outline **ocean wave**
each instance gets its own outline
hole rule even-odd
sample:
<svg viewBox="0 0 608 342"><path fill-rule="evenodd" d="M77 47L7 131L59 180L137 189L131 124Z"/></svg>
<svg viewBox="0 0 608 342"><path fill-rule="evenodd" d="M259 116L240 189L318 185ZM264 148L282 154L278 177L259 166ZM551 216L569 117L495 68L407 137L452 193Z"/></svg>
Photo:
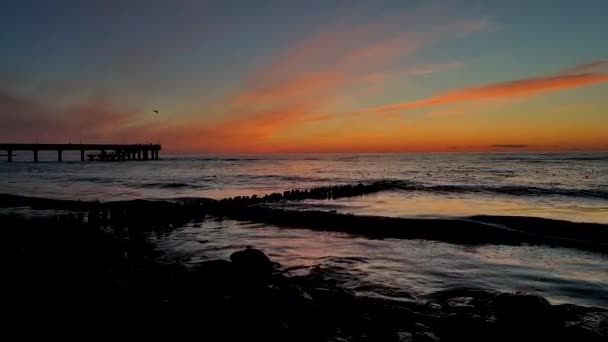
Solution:
<svg viewBox="0 0 608 342"><path fill-rule="evenodd" d="M245 174L241 175L237 175L233 177L249 181L260 180L267 180L289 182L325 182L336 181L336 179L332 179L319 177L297 176L293 175L276 175L271 174L265 175L252 175Z"/></svg>
<svg viewBox="0 0 608 342"><path fill-rule="evenodd" d="M206 186L200 184L196 184L179 182L150 182L148 183L142 183L134 184L134 186L142 188L149 188L172 189L177 189L186 188L195 189L206 188Z"/></svg>
<svg viewBox="0 0 608 342"><path fill-rule="evenodd" d="M394 189L398 190L409 191L434 192L439 193L477 193L498 194L518 196L559 196L570 197L589 198L608 199L608 191L602 190L563 188L549 188L526 186L497 186L475 185L427 185L419 183L398 181L394 181Z"/></svg>
<svg viewBox="0 0 608 342"><path fill-rule="evenodd" d="M583 161L608 161L608 156L604 155L588 156L574 156L552 155L541 155L537 154L532 156L500 156L492 157L493 160L511 161L534 162L542 163L553 162Z"/></svg>

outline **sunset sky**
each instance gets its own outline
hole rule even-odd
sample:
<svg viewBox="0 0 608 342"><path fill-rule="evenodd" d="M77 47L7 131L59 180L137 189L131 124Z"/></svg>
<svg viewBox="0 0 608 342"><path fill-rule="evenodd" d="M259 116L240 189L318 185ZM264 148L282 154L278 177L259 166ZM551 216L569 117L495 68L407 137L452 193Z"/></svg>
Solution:
<svg viewBox="0 0 608 342"><path fill-rule="evenodd" d="M0 13L0 142L161 142L166 151L200 153L478 151L509 150L608 150L608 1L516 1L194 1L45 1L2 1Z"/></svg>

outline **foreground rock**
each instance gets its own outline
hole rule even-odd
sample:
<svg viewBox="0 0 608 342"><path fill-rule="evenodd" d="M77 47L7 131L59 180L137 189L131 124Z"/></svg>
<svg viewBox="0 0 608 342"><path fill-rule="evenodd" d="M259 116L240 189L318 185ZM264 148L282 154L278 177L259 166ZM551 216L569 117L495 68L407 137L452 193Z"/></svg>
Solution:
<svg viewBox="0 0 608 342"><path fill-rule="evenodd" d="M75 340L268 341L516 341L608 341L608 310L570 305L552 305L541 297L529 294L460 289L438 292L418 300L398 301L357 296L332 282L332 275L315 272L303 277L288 277L260 250L249 248L233 253L228 260L204 261L192 269L176 264L161 264L156 261L158 255L142 235L132 232L124 233L126 241L88 226L52 226L36 227L15 221L5 226L2 243L4 282L10 286L4 293L4 307L13 321L5 322L18 336L17 340Z"/></svg>

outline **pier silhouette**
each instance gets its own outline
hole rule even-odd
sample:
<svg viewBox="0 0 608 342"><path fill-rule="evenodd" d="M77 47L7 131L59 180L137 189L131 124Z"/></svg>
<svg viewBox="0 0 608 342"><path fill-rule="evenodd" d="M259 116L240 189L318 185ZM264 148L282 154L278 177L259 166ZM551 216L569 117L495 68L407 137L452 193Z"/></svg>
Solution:
<svg viewBox="0 0 608 342"><path fill-rule="evenodd" d="M159 144L63 144L40 144L36 143L32 144L22 143L6 143L0 145L0 150L6 151L7 162L12 162L14 156L13 151L31 151L33 154L33 161L38 163L38 151L57 151L57 162L63 162L63 151L80 151L80 160L84 162L87 158L91 161L97 160L102 161L150 160L159 160L159 152L163 147ZM99 151L99 153L86 154L87 151Z"/></svg>

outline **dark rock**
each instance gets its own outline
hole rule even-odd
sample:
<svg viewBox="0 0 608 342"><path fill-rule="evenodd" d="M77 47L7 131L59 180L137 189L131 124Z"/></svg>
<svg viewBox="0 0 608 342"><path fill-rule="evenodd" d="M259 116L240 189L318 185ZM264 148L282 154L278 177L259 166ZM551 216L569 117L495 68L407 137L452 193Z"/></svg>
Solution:
<svg viewBox="0 0 608 342"><path fill-rule="evenodd" d="M332 337L326 342L348 342L348 340L340 337Z"/></svg>
<svg viewBox="0 0 608 342"><path fill-rule="evenodd" d="M447 306L450 311L457 312L475 312L474 298L470 297L456 297L448 300L447 302Z"/></svg>
<svg viewBox="0 0 608 342"><path fill-rule="evenodd" d="M443 320L440 329L440 335L444 341L467 341L471 342L476 341L491 341L496 340L496 328L495 323L478 315L470 313L457 313L446 316Z"/></svg>
<svg viewBox="0 0 608 342"><path fill-rule="evenodd" d="M525 320L530 318L535 319L542 318L546 318L553 315L550 303L546 299L541 296L521 293L502 293L495 298L493 303L495 312L499 320L508 321L516 321L520 323Z"/></svg>
<svg viewBox="0 0 608 342"><path fill-rule="evenodd" d="M434 333L430 332L418 332L413 335L412 342L439 342L440 340Z"/></svg>
<svg viewBox="0 0 608 342"><path fill-rule="evenodd" d="M196 275L196 279L204 286L231 286L236 279L236 271L234 265L230 261L224 260L209 260L201 263L194 268L194 274Z"/></svg>
<svg viewBox="0 0 608 342"><path fill-rule="evenodd" d="M523 341L546 340L558 337L559 323L549 302L541 296L521 293L503 293L495 297L493 304L497 321L502 337L514 340L517 339Z"/></svg>
<svg viewBox="0 0 608 342"><path fill-rule="evenodd" d="M431 330L429 328L429 327L421 323L415 323L412 327L412 331L417 332L423 332Z"/></svg>
<svg viewBox="0 0 608 342"><path fill-rule="evenodd" d="M392 331L378 330L373 330L363 335L356 340L358 341L365 342L369 341L370 342L400 342L399 336L396 332Z"/></svg>
<svg viewBox="0 0 608 342"><path fill-rule="evenodd" d="M399 331L401 332L397 332L398 340L400 342L412 342L413 338L413 337L412 333L403 331Z"/></svg>
<svg viewBox="0 0 608 342"><path fill-rule="evenodd" d="M607 336L602 336L597 332L593 330L583 326L577 325L568 325L563 329L563 333L562 335L563 341L574 341L597 342L605 342L608 338Z"/></svg>
<svg viewBox="0 0 608 342"><path fill-rule="evenodd" d="M259 250L251 248L246 248L246 249L239 251L233 253L230 258L241 277L241 280L251 284L264 284L268 283L272 275L273 269L273 264L265 254Z"/></svg>
<svg viewBox="0 0 608 342"><path fill-rule="evenodd" d="M608 310L599 308L589 307L583 307L570 304L561 304L553 307L559 320L564 322L565 331L565 335L574 337L578 335L582 337L578 340L584 340L582 336L586 336L587 340L594 341L598 339L608 340Z"/></svg>

